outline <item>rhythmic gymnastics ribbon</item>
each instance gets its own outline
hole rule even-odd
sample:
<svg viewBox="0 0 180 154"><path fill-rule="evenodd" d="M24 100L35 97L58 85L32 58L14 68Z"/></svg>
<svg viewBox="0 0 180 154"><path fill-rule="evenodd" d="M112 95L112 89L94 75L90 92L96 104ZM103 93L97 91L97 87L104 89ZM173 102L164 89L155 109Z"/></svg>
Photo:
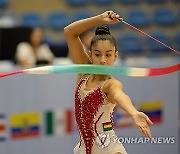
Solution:
<svg viewBox="0 0 180 154"><path fill-rule="evenodd" d="M125 21L121 18L119 18L119 22L120 21L127 25L133 29L143 34L157 42L164 46L168 48L172 51L178 54L180 54L180 51L178 51L172 48L164 43L160 41L148 34L144 32L132 25Z"/></svg>
<svg viewBox="0 0 180 154"><path fill-rule="evenodd" d="M22 70L11 72L0 73L0 78L12 75L19 74L55 74L74 73L94 74L106 74L110 75L129 76L139 77L148 76L156 76L163 75L175 72L180 70L180 64L178 64L171 66L160 68L139 68L125 67L113 66L95 65L89 64L91 65L74 64L70 64L72 65L54 65L39 67Z"/></svg>

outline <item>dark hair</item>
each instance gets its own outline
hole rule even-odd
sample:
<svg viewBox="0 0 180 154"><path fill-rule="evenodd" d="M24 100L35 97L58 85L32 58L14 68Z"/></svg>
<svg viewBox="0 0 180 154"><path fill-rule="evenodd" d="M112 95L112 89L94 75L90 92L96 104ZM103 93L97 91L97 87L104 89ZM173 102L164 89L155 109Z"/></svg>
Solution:
<svg viewBox="0 0 180 154"><path fill-rule="evenodd" d="M32 45L31 38L33 33L38 29L42 30L43 32L44 30L44 29L40 27L35 27L31 28L31 29L29 33L28 43ZM43 41L40 43L43 44Z"/></svg>
<svg viewBox="0 0 180 154"><path fill-rule="evenodd" d="M115 47L116 50L116 40L115 39L111 34L109 30L108 26L103 25L98 27L97 27L95 32L95 36L92 38L90 46L90 51L91 49L91 48L93 45L97 43L97 41L102 40L109 40L111 44L112 43Z"/></svg>

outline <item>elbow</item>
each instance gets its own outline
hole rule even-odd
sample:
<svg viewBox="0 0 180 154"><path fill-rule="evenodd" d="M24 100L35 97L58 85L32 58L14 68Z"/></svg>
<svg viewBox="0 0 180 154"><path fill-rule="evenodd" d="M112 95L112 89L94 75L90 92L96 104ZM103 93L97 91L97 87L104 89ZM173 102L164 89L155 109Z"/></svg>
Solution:
<svg viewBox="0 0 180 154"><path fill-rule="evenodd" d="M64 35L67 36L68 35L70 30L69 29L67 25L64 29Z"/></svg>
<svg viewBox="0 0 180 154"><path fill-rule="evenodd" d="M78 37L77 33L76 35L73 29L72 31L72 28L69 26L66 26L64 29L64 34L66 38L77 37Z"/></svg>
<svg viewBox="0 0 180 154"><path fill-rule="evenodd" d="M69 37L73 36L73 29L72 31L71 25L67 25L69 26L64 27L64 33L65 37Z"/></svg>

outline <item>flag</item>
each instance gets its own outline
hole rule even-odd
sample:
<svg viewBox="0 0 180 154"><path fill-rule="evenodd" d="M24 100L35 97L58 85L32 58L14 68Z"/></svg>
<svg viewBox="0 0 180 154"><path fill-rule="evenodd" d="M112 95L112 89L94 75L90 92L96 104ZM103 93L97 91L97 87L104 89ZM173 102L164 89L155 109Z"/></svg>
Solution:
<svg viewBox="0 0 180 154"><path fill-rule="evenodd" d="M110 122L101 123L103 124L103 130L106 131L112 130L112 123Z"/></svg>
<svg viewBox="0 0 180 154"><path fill-rule="evenodd" d="M117 107L116 107L114 111L113 119L114 121L114 128L121 128L119 129L123 128L121 129L125 128L128 128L133 126L133 123L130 115L129 115L124 111Z"/></svg>
<svg viewBox="0 0 180 154"><path fill-rule="evenodd" d="M11 134L12 139L26 138L35 137L39 137L40 135L40 114L37 112L29 112L25 113L19 113L11 114L10 118Z"/></svg>
<svg viewBox="0 0 180 154"><path fill-rule="evenodd" d="M5 140L6 138L6 130L5 119L5 115L4 114L0 114L0 142Z"/></svg>
<svg viewBox="0 0 180 154"><path fill-rule="evenodd" d="M157 100L155 101L145 101L140 103L139 106L139 110L145 113L150 119L154 124L159 123L161 123L163 121L162 116L163 111L162 110L163 106L163 102L161 100Z"/></svg>
<svg viewBox="0 0 180 154"><path fill-rule="evenodd" d="M46 122L46 134L49 135L59 135L68 134L72 132L73 130L73 110L71 109L60 109L58 110L50 111L46 112L45 116Z"/></svg>

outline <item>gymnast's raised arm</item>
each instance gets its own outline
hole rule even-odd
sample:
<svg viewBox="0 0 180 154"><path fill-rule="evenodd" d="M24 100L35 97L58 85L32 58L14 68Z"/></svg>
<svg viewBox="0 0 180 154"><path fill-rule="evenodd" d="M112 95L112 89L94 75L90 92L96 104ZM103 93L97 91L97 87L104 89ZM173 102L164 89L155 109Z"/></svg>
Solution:
<svg viewBox="0 0 180 154"><path fill-rule="evenodd" d="M80 34L94 26L101 24L111 24L116 23L121 21L118 20L119 16L120 15L118 15L112 11L107 11L103 13L102 14L85 19L74 22L66 27L64 28L64 32L67 42L69 50L70 53L73 61L77 64L86 64L90 63L88 56L88 54L84 51L82 43L79 37Z"/></svg>

